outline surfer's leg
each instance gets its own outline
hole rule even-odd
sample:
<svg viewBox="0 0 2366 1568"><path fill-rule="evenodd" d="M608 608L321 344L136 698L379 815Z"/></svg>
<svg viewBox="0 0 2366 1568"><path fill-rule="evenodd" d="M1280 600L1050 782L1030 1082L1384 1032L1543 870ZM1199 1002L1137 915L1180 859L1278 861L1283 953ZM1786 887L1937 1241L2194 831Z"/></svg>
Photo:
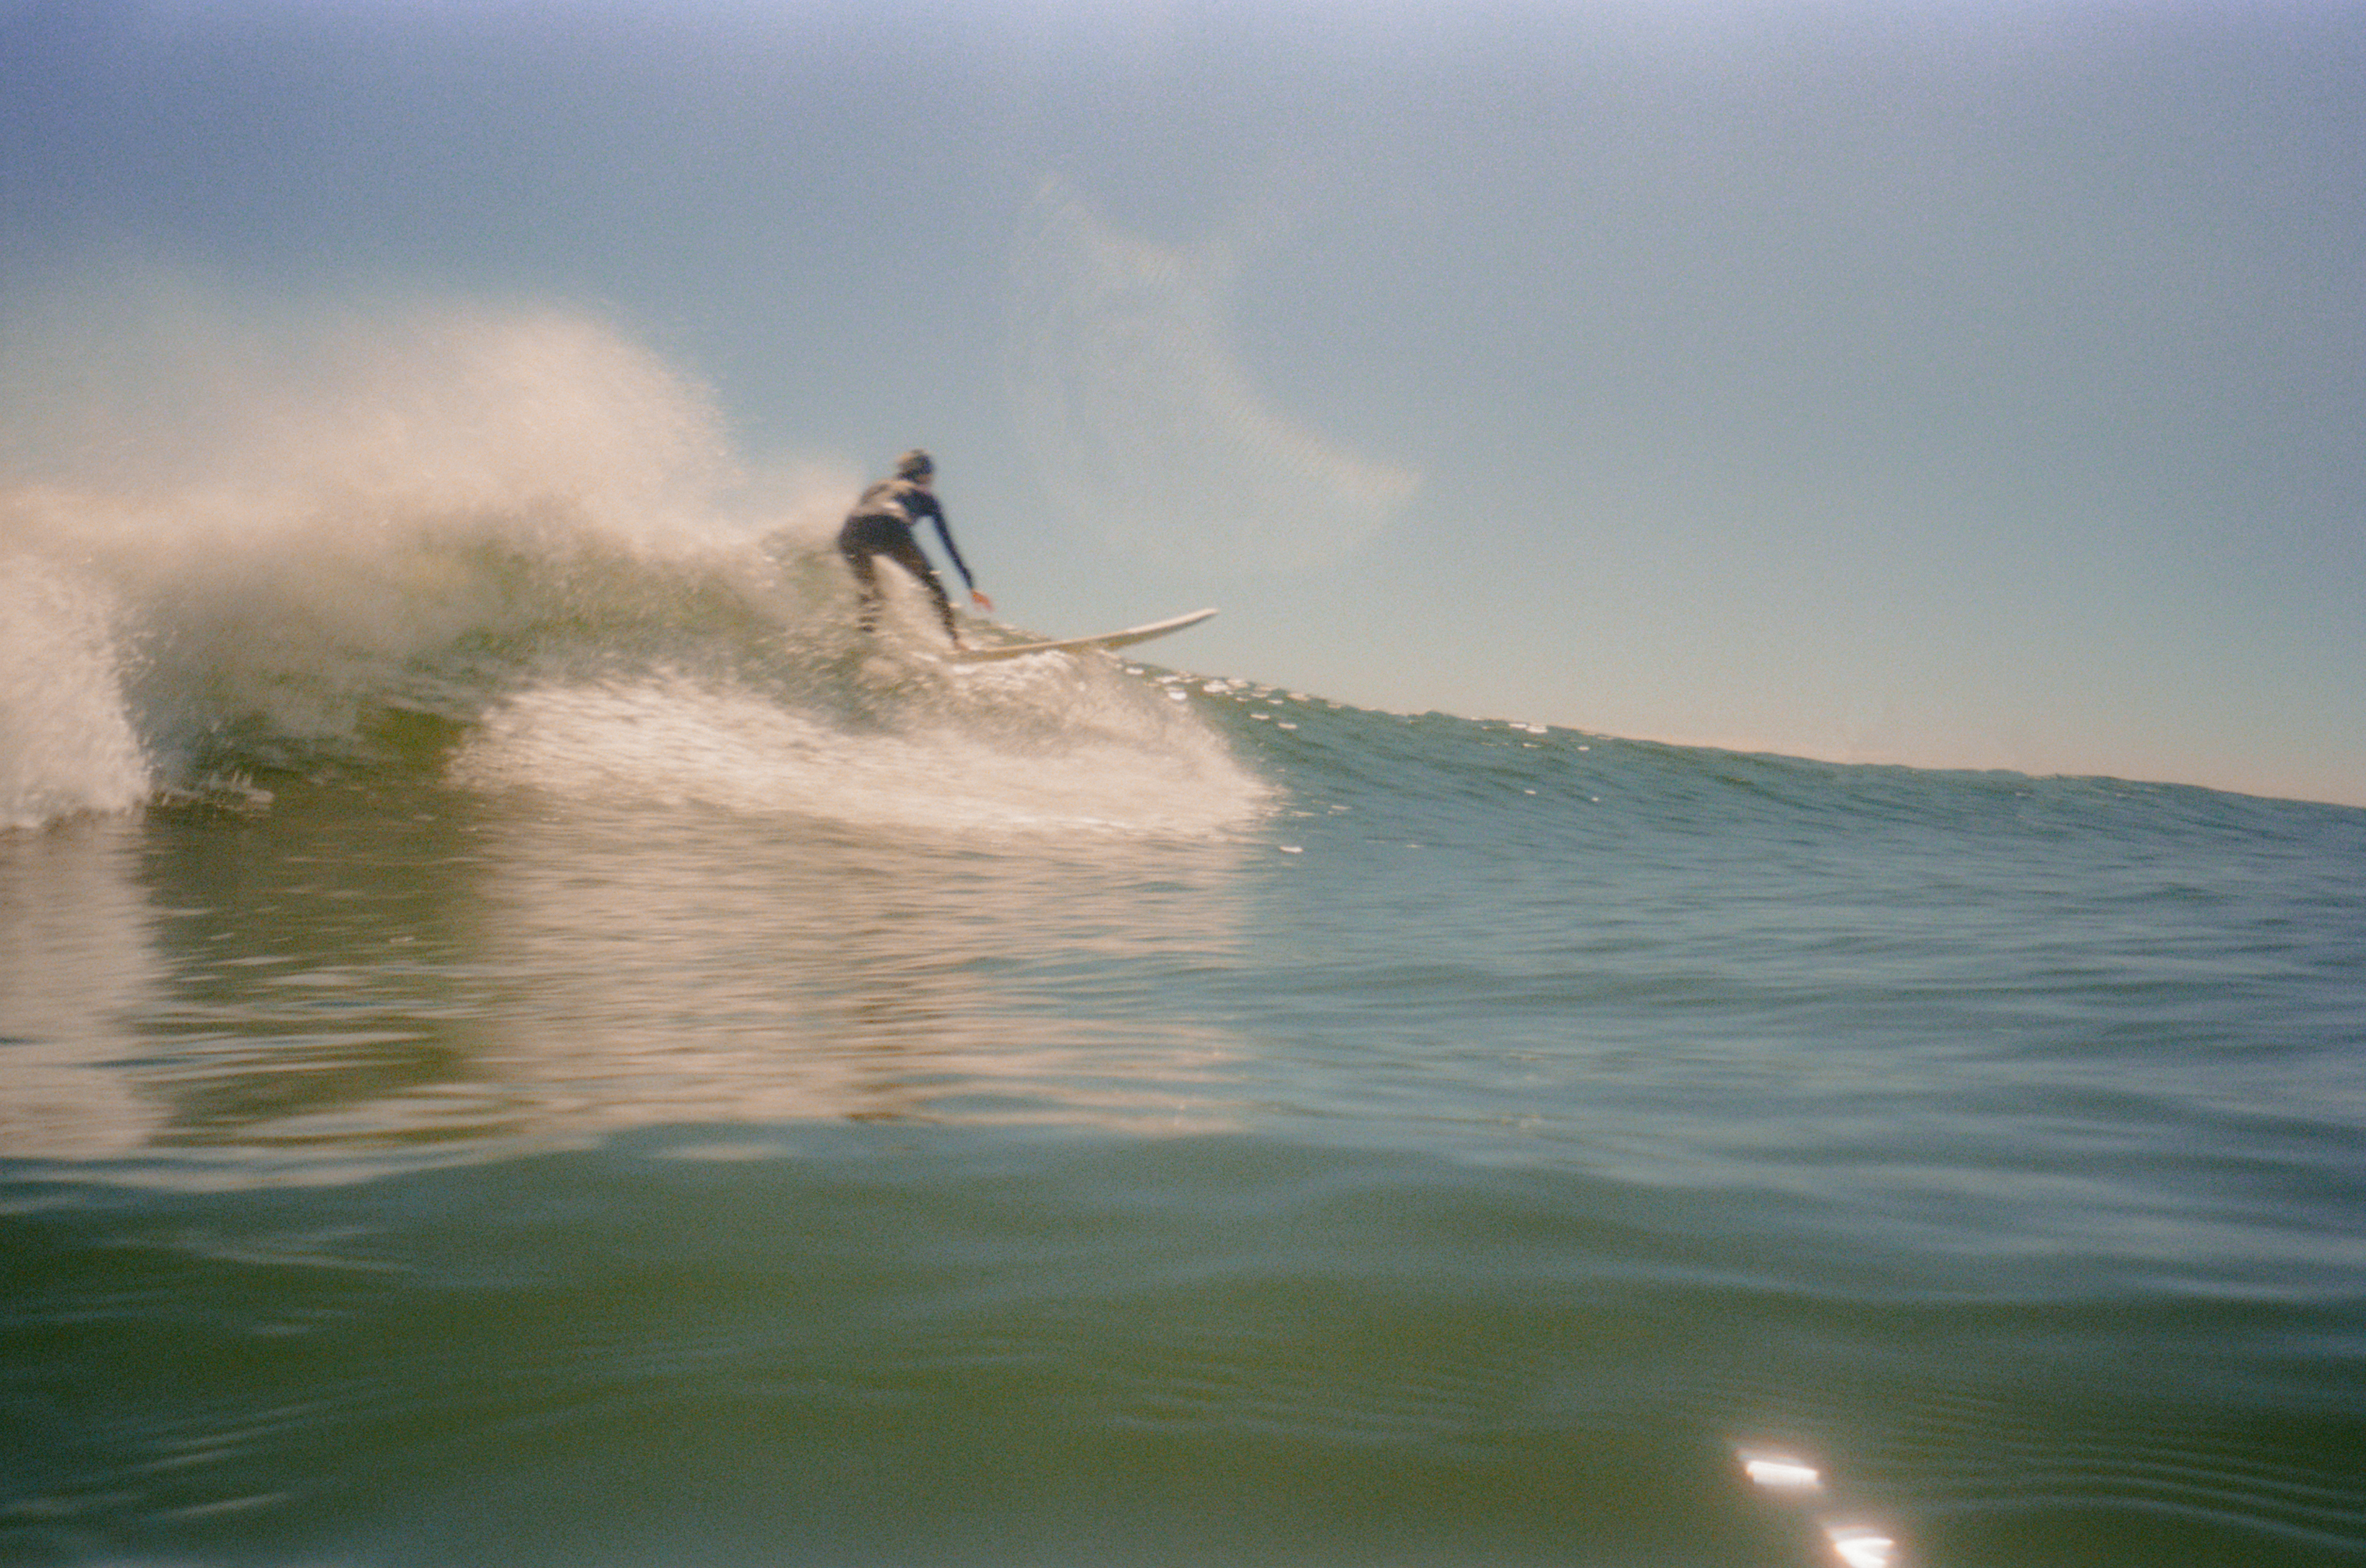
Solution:
<svg viewBox="0 0 2366 1568"><path fill-rule="evenodd" d="M959 637L952 606L941 580L924 554L907 533L904 539L881 551L915 577L931 594L949 638L958 646Z"/></svg>
<svg viewBox="0 0 2366 1568"><path fill-rule="evenodd" d="M870 633L875 631L875 623L881 598L871 551L854 539L842 537L839 543L840 552L855 579L858 597L858 624L862 632Z"/></svg>

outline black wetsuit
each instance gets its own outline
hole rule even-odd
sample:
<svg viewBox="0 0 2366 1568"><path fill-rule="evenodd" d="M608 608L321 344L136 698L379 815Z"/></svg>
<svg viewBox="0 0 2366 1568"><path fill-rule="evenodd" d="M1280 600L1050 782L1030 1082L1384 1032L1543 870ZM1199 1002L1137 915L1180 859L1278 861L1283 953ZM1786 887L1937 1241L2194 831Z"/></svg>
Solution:
<svg viewBox="0 0 2366 1568"><path fill-rule="evenodd" d="M931 593L949 635L959 641L952 609L941 582L916 541L913 526L922 518L934 519L938 535L966 586L974 589L974 578L955 546L941 504L925 484L900 476L874 483L864 491L842 525L837 545L854 574L862 603L861 623L866 632L873 629L880 597L873 557L886 556L911 573Z"/></svg>

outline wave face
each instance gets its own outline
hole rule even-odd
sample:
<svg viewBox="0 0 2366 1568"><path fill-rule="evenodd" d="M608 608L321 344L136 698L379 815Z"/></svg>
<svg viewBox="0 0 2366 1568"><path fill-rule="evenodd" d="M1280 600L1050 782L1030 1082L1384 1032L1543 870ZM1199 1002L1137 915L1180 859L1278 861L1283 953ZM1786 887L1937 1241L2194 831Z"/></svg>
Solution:
<svg viewBox="0 0 2366 1568"><path fill-rule="evenodd" d="M0 1561L67 1564L1367 1564L2325 1565L2366 1562L2366 812L2112 781L1846 767L1639 743L1521 722L1376 712L1231 678L1061 657L949 670L920 604L871 642L825 541L856 475L734 473L704 399L638 350L566 315L402 312L294 330L235 323L148 342L149 415L98 355L57 349L9 371L54 428L15 447L0 515Z"/></svg>

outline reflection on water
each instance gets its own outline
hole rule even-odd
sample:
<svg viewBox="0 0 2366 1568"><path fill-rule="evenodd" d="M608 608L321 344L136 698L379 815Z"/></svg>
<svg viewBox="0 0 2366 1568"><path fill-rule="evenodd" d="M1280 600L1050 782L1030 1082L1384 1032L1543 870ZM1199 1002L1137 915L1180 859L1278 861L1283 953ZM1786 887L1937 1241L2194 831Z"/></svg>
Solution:
<svg viewBox="0 0 2366 1568"><path fill-rule="evenodd" d="M1835 1551L1848 1568L1892 1568L1895 1541L1869 1527L1836 1526L1829 1529Z"/></svg>
<svg viewBox="0 0 2366 1568"><path fill-rule="evenodd" d="M162 1118L115 1064L139 1052L134 1017L148 1008L159 980L154 933L159 918L138 882L139 828L119 820L82 820L42 832L0 833L0 1156L62 1159L102 1159L136 1149L152 1135Z"/></svg>
<svg viewBox="0 0 2366 1568"><path fill-rule="evenodd" d="M1209 1070L1237 1052L1233 1041L1203 1024L1144 1018L1139 1001L1143 968L1187 969L1239 941L1222 875L1239 849L1214 844L1152 846L1109 840L965 851L789 820L757 830L706 812L644 819L583 816L507 821L490 837L481 955L501 981L501 1031L487 1069L555 1122L583 1128L648 1122L830 1117L1084 1121L1138 1129L1210 1130L1231 1124ZM1118 1017L1087 1011L1095 974L1128 999Z"/></svg>
<svg viewBox="0 0 2366 1568"><path fill-rule="evenodd" d="M567 1142L639 1124L833 1118L1080 1122L1140 1130L1206 1131L1233 1122L1212 1069L1237 1050L1221 1032L1142 1006L1144 971L1187 973L1240 940L1223 875L1239 848L1216 843L1016 843L981 850L786 818L759 823L699 807L621 812L509 803L385 782L290 787L261 814L181 812L0 840L1 1133L15 1158L98 1159L152 1150L232 1150L330 1172L351 1159ZM1094 976L1112 977L1127 1004L1096 1011Z"/></svg>
<svg viewBox="0 0 2366 1568"><path fill-rule="evenodd" d="M1814 1467L1787 1454L1741 1451L1740 1455L1747 1477L1758 1486L1781 1494L1805 1494L1821 1491L1820 1473Z"/></svg>
<svg viewBox="0 0 2366 1568"><path fill-rule="evenodd" d="M1735 1452L1746 1478L1773 1502L1812 1508L1827 1493L1822 1468L1787 1450L1740 1448ZM1896 1540L1883 1528L1855 1516L1814 1513L1810 1515L1835 1559L1846 1568L1902 1568Z"/></svg>

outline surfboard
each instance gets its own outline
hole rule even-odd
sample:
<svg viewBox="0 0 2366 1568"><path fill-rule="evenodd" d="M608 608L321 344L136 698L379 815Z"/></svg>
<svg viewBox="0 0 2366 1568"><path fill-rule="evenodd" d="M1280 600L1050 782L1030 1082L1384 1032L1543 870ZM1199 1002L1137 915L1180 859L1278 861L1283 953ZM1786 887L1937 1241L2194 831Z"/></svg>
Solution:
<svg viewBox="0 0 2366 1568"><path fill-rule="evenodd" d="M1002 660L1043 653L1093 648L1112 649L1161 638L1204 622L1218 612L1212 607L1166 620L1102 634L1049 641L966 648L944 655L953 662L971 663Z"/></svg>

